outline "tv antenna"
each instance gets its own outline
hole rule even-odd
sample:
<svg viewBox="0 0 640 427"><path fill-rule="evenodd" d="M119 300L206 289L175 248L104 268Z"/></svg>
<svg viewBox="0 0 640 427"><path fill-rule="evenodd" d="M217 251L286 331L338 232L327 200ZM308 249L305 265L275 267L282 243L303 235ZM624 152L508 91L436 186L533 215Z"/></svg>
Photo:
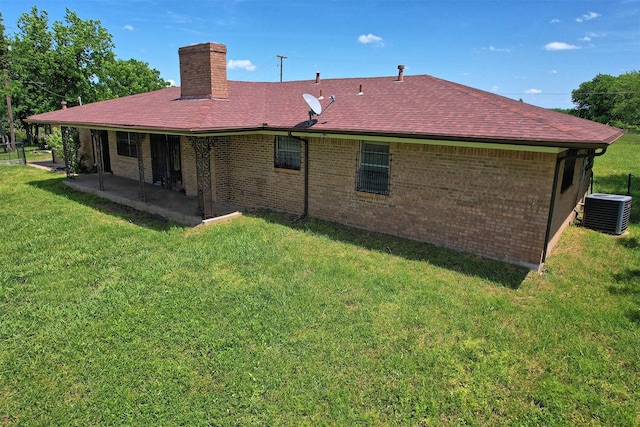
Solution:
<svg viewBox="0 0 640 427"><path fill-rule="evenodd" d="M323 109L318 99L314 96L310 94L306 93L303 94L303 98L309 107L310 109L308 113L309 117L308 125L311 126L313 123L313 117L314 115L318 116L322 114ZM336 99L335 95L331 95L330 98L331 102L324 108L325 111Z"/></svg>

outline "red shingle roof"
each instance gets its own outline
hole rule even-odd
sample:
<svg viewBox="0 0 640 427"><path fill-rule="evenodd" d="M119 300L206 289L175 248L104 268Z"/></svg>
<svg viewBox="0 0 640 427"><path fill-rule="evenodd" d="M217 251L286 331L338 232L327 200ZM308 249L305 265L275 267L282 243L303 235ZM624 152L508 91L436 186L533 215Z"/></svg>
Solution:
<svg viewBox="0 0 640 427"><path fill-rule="evenodd" d="M318 83L314 81L272 82L228 82L229 99L180 100L180 88L175 87L31 116L28 121L84 127L102 127L150 131L157 130L180 133L209 133L250 130L291 130L305 125L309 109L301 94L308 93L318 97L321 91L325 99L320 101L324 107L328 104L330 95L336 95L336 102L319 116L316 123L306 129L311 132L374 135L390 135L415 138L517 143L527 145L563 146L569 144L603 146L615 141L623 132L619 129L519 102L491 93L424 75L404 76L404 82L398 82L396 77L325 79ZM358 95L361 84L363 93Z"/></svg>

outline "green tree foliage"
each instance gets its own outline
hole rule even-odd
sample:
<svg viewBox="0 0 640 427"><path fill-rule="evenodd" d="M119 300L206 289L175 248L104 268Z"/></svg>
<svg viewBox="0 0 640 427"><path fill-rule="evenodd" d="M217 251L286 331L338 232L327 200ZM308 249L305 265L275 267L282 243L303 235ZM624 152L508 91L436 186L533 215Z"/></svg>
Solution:
<svg viewBox="0 0 640 427"><path fill-rule="evenodd" d="M100 83L102 93L100 95L102 99L108 99L141 93L159 89L168 86L168 82L161 79L159 71L150 68L147 63L135 59L123 60L117 59L106 66L105 74Z"/></svg>
<svg viewBox="0 0 640 427"><path fill-rule="evenodd" d="M55 21L50 26L48 13L34 6L28 13L23 13L16 24L16 31L11 38L3 35L2 46L11 45L12 49L3 51L10 76L11 92L14 102L14 116L16 121L22 121L30 115L58 109L63 99L71 105L93 102L167 87L169 83L162 79L158 71L150 68L147 63L135 60L124 61L116 58L111 34L102 26L99 20L84 20L68 8L63 21Z"/></svg>
<svg viewBox="0 0 640 427"><path fill-rule="evenodd" d="M582 83L577 90L572 91L572 100L575 105L578 116L599 122L632 129L640 128L640 72L632 71L616 77L604 74L600 74L590 81Z"/></svg>

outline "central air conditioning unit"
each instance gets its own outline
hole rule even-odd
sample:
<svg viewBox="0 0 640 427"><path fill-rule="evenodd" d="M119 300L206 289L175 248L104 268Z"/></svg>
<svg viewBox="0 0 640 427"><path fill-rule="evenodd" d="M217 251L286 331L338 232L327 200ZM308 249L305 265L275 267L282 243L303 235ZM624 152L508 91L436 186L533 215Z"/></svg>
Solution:
<svg viewBox="0 0 640 427"><path fill-rule="evenodd" d="M625 232L628 226L631 209L631 196L616 195L595 193L586 196L584 208L584 214L583 225L588 228L605 232L607 233L619 235Z"/></svg>

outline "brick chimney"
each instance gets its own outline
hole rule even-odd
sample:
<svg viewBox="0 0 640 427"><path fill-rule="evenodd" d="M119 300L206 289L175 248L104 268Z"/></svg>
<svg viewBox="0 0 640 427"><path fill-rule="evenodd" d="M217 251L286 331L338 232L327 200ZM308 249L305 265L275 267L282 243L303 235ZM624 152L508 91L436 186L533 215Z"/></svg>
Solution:
<svg viewBox="0 0 640 427"><path fill-rule="evenodd" d="M183 47L179 48L181 91L181 99L228 99L228 94L227 83L226 54L227 50L224 44L208 42Z"/></svg>

